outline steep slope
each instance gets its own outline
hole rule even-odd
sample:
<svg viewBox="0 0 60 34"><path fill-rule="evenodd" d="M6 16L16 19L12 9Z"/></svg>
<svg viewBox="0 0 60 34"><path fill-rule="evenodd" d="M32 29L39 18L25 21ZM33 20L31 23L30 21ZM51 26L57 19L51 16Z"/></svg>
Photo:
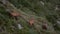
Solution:
<svg viewBox="0 0 60 34"><path fill-rule="evenodd" d="M34 1L30 0L0 0L0 25L1 23L0 28L0 32L1 30L0 34L59 34L60 30L59 23L57 23L58 20L60 16L60 13L57 11L60 11L56 9L56 5L58 5L60 1L58 0L48 0L50 1L46 0L32 0ZM14 16L15 14L18 13L19 13L19 16ZM12 12L15 12L17 12L15 13L14 14L14 15L12 15ZM30 21L31 18L31 23ZM59 9L59 8L58 7L58 9ZM17 20L16 21L16 19L17 19ZM31 24L32 24L32 25L31 26Z"/></svg>

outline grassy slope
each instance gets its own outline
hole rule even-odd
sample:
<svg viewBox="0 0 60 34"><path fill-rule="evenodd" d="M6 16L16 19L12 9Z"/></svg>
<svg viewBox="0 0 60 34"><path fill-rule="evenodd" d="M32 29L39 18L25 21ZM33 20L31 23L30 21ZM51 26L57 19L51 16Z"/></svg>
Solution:
<svg viewBox="0 0 60 34"><path fill-rule="evenodd" d="M57 14L56 12L54 12L55 10L54 9L55 9L55 5L58 4L59 2L58 0L57 1L54 1L54 0L51 1L51 0L48 1L43 0L45 2L45 5L44 6L40 4L39 6L39 0L34 0L33 1L31 0L29 1L28 0L26 1L26 0L21 0L18 2L18 0L15 1L15 0L9 0L14 6L16 6L18 9L21 9L24 13L26 13L26 14L35 15L35 19L37 15L38 17L42 17L41 20L43 17L46 17L49 21L48 24L52 23L51 25L53 24L53 22L55 23L56 17L53 17L56 16ZM20 21L19 22L20 24L22 24L23 27L25 27L23 29L19 30L18 27L16 26L17 24L14 22L15 19L12 19L12 17L10 17L2 6L0 6L0 13L2 14L0 16L1 29L0 30L4 31L5 30L5 33L8 33L9 34L10 33L10 34L15 34L16 33L16 34L40 34L36 31L35 30L34 27L32 29L29 25L23 18L20 18ZM43 33L43 31L40 31L41 32L41 34L43 33L44 34L50 33L51 34L50 32L47 32L45 31L45 33ZM1 34L4 34L4 32L3 33L2 32L0 32ZM11 26L14 26L15 28L11 27ZM48 2L50 2L51 4L49 5L49 3ZM54 20L54 21L51 21L51 20ZM52 19L50 20L50 19ZM39 30L41 30L39 29ZM54 18L54 19L53 19ZM4 29L4 30L3 29Z"/></svg>

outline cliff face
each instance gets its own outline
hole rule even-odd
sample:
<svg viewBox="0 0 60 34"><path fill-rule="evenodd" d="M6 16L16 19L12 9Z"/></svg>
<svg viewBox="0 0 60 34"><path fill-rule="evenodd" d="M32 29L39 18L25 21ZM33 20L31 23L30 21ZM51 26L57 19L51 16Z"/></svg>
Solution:
<svg viewBox="0 0 60 34"><path fill-rule="evenodd" d="M0 0L0 34L60 34L60 0Z"/></svg>

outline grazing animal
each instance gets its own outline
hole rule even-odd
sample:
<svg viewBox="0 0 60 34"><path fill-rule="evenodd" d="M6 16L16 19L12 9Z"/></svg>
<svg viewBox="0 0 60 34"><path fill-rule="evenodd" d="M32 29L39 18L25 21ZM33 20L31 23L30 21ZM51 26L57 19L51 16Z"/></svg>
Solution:
<svg viewBox="0 0 60 34"><path fill-rule="evenodd" d="M16 12L15 10L9 11L7 10L10 16L15 18L17 21L17 17L20 16L20 13Z"/></svg>
<svg viewBox="0 0 60 34"><path fill-rule="evenodd" d="M29 20L29 24L32 26L34 23L34 18L32 18Z"/></svg>
<svg viewBox="0 0 60 34"><path fill-rule="evenodd" d="M44 20L42 27L42 29L47 30L47 26L48 26L46 22Z"/></svg>
<svg viewBox="0 0 60 34"><path fill-rule="evenodd" d="M10 12L11 15L15 17L20 16L20 14L16 12Z"/></svg>

